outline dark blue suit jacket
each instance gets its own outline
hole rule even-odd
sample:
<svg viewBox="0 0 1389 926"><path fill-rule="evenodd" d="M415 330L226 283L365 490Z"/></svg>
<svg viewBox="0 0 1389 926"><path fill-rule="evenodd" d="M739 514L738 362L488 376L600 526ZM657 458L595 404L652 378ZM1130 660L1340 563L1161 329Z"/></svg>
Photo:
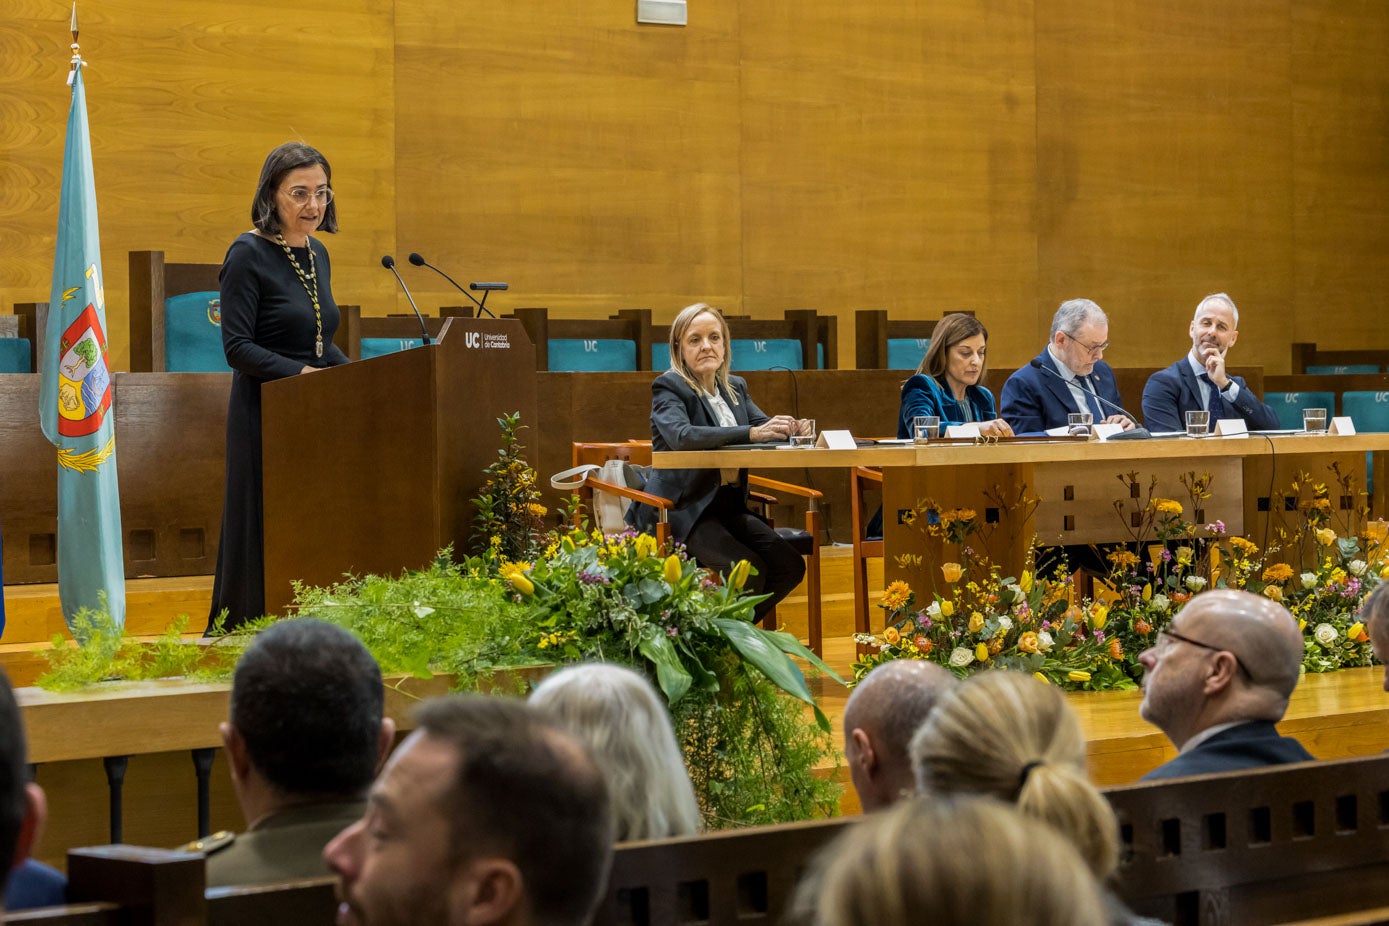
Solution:
<svg viewBox="0 0 1389 926"><path fill-rule="evenodd" d="M1186 355L1171 366L1152 375L1145 385L1142 402L1144 425L1150 431L1185 431L1185 412L1206 409L1201 400L1199 382ZM1242 377L1230 376L1240 389L1234 403L1221 398L1224 411L1218 418L1242 418L1250 430L1273 430L1279 426L1275 413L1251 391ZM1216 421L1212 420L1212 430Z"/></svg>
<svg viewBox="0 0 1389 926"><path fill-rule="evenodd" d="M1057 370L1049 352L1045 350L1035 359L1046 369L1039 369L1030 363L1014 372L1005 383L1001 395L1000 413L1016 434L1034 434L1067 424L1068 415L1078 410L1068 385ZM1099 403L1102 413L1101 419L1120 413L1115 406L1123 407L1113 370L1104 361L1097 361L1089 378L1097 394L1112 404Z"/></svg>
<svg viewBox="0 0 1389 926"><path fill-rule="evenodd" d="M1149 781L1307 761L1316 759L1297 740L1279 735L1274 723L1269 721L1252 721L1223 731L1148 773L1141 780Z"/></svg>
<svg viewBox="0 0 1389 926"><path fill-rule="evenodd" d="M918 373L910 377L903 385L902 389L897 438L902 439L912 438L912 419L918 416L936 416L941 418L941 427L966 423L963 406L946 387L933 377ZM992 421L997 417L992 393L984 386L972 385L966 388L966 399L970 404L974 422Z"/></svg>
<svg viewBox="0 0 1389 926"><path fill-rule="evenodd" d="M653 451L676 451L714 449L730 444L749 442L751 428L770 420L749 398L745 380L736 376L728 377L733 395L721 391L739 425L735 427L720 427L710 404L675 371L667 371L653 381L651 421ZM716 469L653 470L644 488L648 492L671 500L676 506L668 515L673 540L683 542L721 485L721 472ZM651 506L635 504L628 509L627 521L642 530L653 531L657 513ZM748 487L744 471L740 475L739 486L744 495Z"/></svg>

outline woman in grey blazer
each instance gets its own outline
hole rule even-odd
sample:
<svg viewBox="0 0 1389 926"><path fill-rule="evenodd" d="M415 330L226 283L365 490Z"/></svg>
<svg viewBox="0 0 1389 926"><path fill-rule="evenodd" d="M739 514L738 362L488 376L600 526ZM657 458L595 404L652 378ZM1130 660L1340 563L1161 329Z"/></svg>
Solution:
<svg viewBox="0 0 1389 926"><path fill-rule="evenodd" d="M808 422L787 416L768 417L749 397L744 379L730 375L729 329L720 311L700 302L683 309L670 328L671 368L654 380L651 419L653 451L714 449L731 444L782 441L809 428ZM723 573L740 560L747 559L755 571L746 584L753 593L772 596L755 607L754 618L759 620L800 583L805 571L804 559L765 522L747 509L747 470L692 469L688 470L654 470L644 490L671 500L676 506L669 514L671 533L700 565ZM654 508L633 504L627 519L641 530L652 530L657 516Z"/></svg>

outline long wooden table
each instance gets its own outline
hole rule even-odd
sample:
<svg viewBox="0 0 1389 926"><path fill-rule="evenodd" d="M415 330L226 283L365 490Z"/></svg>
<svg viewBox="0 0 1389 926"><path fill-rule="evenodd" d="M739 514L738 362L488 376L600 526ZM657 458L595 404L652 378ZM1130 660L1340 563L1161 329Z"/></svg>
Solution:
<svg viewBox="0 0 1389 926"><path fill-rule="evenodd" d="M1366 486L1367 453L1375 454L1376 495L1384 493L1389 433L1344 436L1291 434L1125 441L1023 440L989 443L937 442L921 445L872 445L850 450L819 448L663 452L652 455L655 467L666 469L734 467L753 469L879 467L884 470L883 497L887 581L931 576L939 564L960 555L924 530L925 518L912 519L911 512L975 509L985 526L968 541L1006 571L1019 571L1033 542L1049 545L1112 544L1134 539L1133 514L1146 505L1150 479L1157 478L1153 494L1183 502L1187 519L1203 525L1223 520L1228 531L1268 546L1284 518L1297 516L1271 501L1305 474L1332 487L1333 521L1343 530L1361 528L1364 498L1337 490L1332 467L1349 476L1360 491ZM1181 479L1211 474L1211 497L1194 508ZM903 559L900 554L921 555L919 565ZM1035 509L1023 502L1028 498L1039 499Z"/></svg>

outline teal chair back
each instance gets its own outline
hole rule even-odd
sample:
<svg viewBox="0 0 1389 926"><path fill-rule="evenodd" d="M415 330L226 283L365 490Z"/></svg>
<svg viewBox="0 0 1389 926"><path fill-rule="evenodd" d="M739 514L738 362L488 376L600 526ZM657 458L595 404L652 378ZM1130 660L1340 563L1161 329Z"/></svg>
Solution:
<svg viewBox="0 0 1389 926"><path fill-rule="evenodd" d="M637 370L637 347L635 341L619 339L586 339L552 338L548 340L548 369L552 372L624 372ZM662 344L659 351L668 357L668 345ZM653 357L658 353L653 344ZM658 368L665 369L668 363Z"/></svg>
<svg viewBox="0 0 1389 926"><path fill-rule="evenodd" d="M1335 403L1335 395L1331 392L1271 392L1266 394L1265 401L1275 411L1280 429L1297 430L1302 429L1302 408L1326 408L1328 416L1334 415Z"/></svg>
<svg viewBox="0 0 1389 926"><path fill-rule="evenodd" d="M360 342L360 356L363 360L422 346L422 338L362 338Z"/></svg>
<svg viewBox="0 0 1389 926"><path fill-rule="evenodd" d="M1358 432L1389 432L1389 391L1353 391L1342 394L1342 414L1351 417Z"/></svg>
<svg viewBox="0 0 1389 926"><path fill-rule="evenodd" d="M215 291L180 294L165 300L165 369L170 372L230 372L223 349L220 310L220 293Z"/></svg>
<svg viewBox="0 0 1389 926"><path fill-rule="evenodd" d="M32 372L30 360L31 350L31 342L26 338L18 338L8 337L0 339L0 373L28 373Z"/></svg>
<svg viewBox="0 0 1389 926"><path fill-rule="evenodd" d="M731 369L738 371L752 371L784 368L794 370L804 370L801 341L792 339L744 340L735 339L731 340Z"/></svg>
<svg viewBox="0 0 1389 926"><path fill-rule="evenodd" d="M1306 374L1323 375L1375 374L1382 372L1380 368L1373 364L1352 364L1350 365L1309 365L1306 369Z"/></svg>
<svg viewBox="0 0 1389 926"><path fill-rule="evenodd" d="M901 370L915 370L920 364L930 343L930 338L890 338L887 342L888 369Z"/></svg>

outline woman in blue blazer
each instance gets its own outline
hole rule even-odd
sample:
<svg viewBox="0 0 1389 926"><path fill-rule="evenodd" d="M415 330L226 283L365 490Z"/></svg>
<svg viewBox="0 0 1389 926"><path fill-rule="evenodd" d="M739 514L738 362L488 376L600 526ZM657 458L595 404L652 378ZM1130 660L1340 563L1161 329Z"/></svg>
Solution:
<svg viewBox="0 0 1389 926"><path fill-rule="evenodd" d="M683 309L670 327L671 369L658 376L652 386L651 430L654 452L714 449L731 444L782 441L807 429L810 423L787 416L768 416L755 405L742 378L730 375L729 329L720 311L701 302ZM805 571L804 559L764 521L747 510L747 470L692 469L653 471L644 488L675 503L669 515L671 534L700 565L723 573L740 560L747 559L755 571L746 584L753 593L772 596L755 607L754 618L759 620L800 583ZM638 528L651 531L657 512L649 506L632 505L627 519Z"/></svg>
<svg viewBox="0 0 1389 926"><path fill-rule="evenodd" d="M986 369L987 330L975 317L961 314L949 314L933 328L930 344L917 371L902 386L898 431L898 438L911 438L913 419L918 416L938 416L942 426L978 423L981 435L1010 436L1014 433L1007 422L997 416L994 399L990 391L980 384Z"/></svg>

